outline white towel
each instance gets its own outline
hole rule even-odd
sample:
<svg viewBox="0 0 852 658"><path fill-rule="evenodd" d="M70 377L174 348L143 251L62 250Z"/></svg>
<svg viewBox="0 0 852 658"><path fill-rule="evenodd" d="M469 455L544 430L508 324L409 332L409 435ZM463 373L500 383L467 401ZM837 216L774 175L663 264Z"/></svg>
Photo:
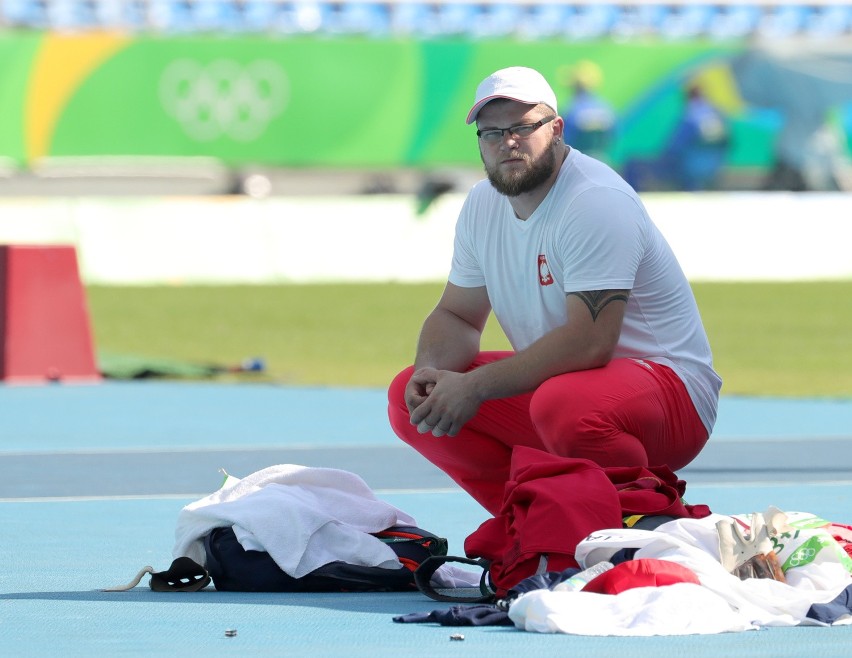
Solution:
<svg viewBox="0 0 852 658"><path fill-rule="evenodd" d="M173 557L187 556L203 565L206 561L202 539L214 528L231 526L244 549L267 551L284 572L295 578L301 577L327 563L338 560L357 565L396 568L400 566L395 554L385 543L369 534L397 525L417 525L412 517L393 506L379 500L359 475L342 470L285 464L266 468L241 479L230 477L220 490L183 508L178 517Z"/></svg>
<svg viewBox="0 0 852 658"><path fill-rule="evenodd" d="M634 588L615 595L600 594L580 591L562 591L538 590L524 594L514 601L509 610L509 616L519 629L542 633L562 633L601 636L640 636L706 634L752 630L758 628L732 609L724 599L702 586L689 583L679 583L671 586Z"/></svg>
<svg viewBox="0 0 852 658"><path fill-rule="evenodd" d="M826 625L806 616L811 604L830 602L850 584L850 575L843 566L844 558L841 552L826 550L821 562L799 567L795 585L767 579L740 579L726 571L720 563L716 522L725 517L715 514L703 519L680 519L663 524L653 531L618 528L594 532L577 545L576 558L584 568L611 557L622 548L636 548L635 559L648 558L668 560L686 566L698 576L701 585L685 583L662 587L641 587L610 595L581 592L563 592L536 590L523 595L512 604L509 615L518 628L545 633L567 633L593 635L655 635L708 634L773 626ZM834 625L852 624L851 617L835 620ZM808 532L799 532L806 539Z"/></svg>

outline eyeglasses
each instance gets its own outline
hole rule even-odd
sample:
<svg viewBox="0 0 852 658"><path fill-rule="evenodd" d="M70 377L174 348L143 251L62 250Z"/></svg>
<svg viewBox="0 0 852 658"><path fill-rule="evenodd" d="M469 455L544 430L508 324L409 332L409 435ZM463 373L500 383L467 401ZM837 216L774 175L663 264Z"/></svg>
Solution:
<svg viewBox="0 0 852 658"><path fill-rule="evenodd" d="M537 130L545 124L555 119L557 115L553 115L542 119L535 123L517 125L506 128L492 128L476 131L477 137L484 142L494 144L502 141L504 134L509 133L514 139L524 139L529 137Z"/></svg>

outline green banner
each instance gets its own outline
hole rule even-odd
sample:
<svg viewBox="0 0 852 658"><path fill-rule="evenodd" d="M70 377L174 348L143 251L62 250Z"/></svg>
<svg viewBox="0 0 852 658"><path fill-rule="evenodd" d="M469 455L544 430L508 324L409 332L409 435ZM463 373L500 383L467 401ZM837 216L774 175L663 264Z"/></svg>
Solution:
<svg viewBox="0 0 852 658"><path fill-rule="evenodd" d="M7 157L19 162L27 161L23 130L26 120L24 112L24 100L26 96L31 65L40 42L39 36L12 33L0 36L0 109L0 157Z"/></svg>
<svg viewBox="0 0 852 658"><path fill-rule="evenodd" d="M423 167L479 164L472 128L463 122L479 80L494 70L511 64L539 68L567 103L569 91L559 86L559 71L582 60L595 60L604 75L599 91L619 113L619 131L609 155L615 164L633 155L649 156L659 151L682 106L684 83L703 74L728 108L734 137L729 166L766 167L772 160L772 143L778 128L777 116L743 107L724 74L724 62L740 49L701 42L680 43L433 40L301 37L295 38L212 36L163 37L98 34L65 35L8 33L0 36L0 154L26 164L45 156L119 155L214 156L231 165L326 167Z"/></svg>

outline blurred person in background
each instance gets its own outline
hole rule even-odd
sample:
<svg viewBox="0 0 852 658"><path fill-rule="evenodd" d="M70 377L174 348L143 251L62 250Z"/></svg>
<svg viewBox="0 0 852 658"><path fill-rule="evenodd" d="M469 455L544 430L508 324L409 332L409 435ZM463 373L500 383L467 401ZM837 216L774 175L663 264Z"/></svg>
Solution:
<svg viewBox="0 0 852 658"><path fill-rule="evenodd" d="M803 121L797 116L787 118L779 134L775 147L775 161L764 182L763 189L767 191L852 191L852 160L849 153L847 136L841 126L827 112L816 122Z"/></svg>
<svg viewBox="0 0 852 658"><path fill-rule="evenodd" d="M764 190L807 191L832 191L852 189L848 136L836 114L852 102L852 51L842 43L828 41L804 49L795 43L765 45L749 49L733 58L729 65L736 88L743 101L757 107L770 108L779 112L782 122L774 146L774 163L763 184Z"/></svg>
<svg viewBox="0 0 852 658"><path fill-rule="evenodd" d="M564 120L559 116L555 93L537 70L512 66L489 75L479 86L466 123L476 122L479 152L488 178L472 187L458 218L450 277L440 300L421 328L414 365L399 373L389 387L389 420L397 435L445 472L493 515L499 512L514 446L528 446L559 456L588 459L602 466L667 466L675 471L692 461L705 445L715 421L721 380L713 369L711 352L692 291L674 255L633 189L609 166L564 143ZM492 309L514 351L480 351L482 332Z"/></svg>
<svg viewBox="0 0 852 658"><path fill-rule="evenodd" d="M637 158L628 160L624 167L624 175L628 183L638 191L663 188L684 191L698 191L714 189L728 153L730 140L726 118L720 110L709 101L698 82L687 84L684 94L685 100L682 112L659 157L650 159Z"/></svg>
<svg viewBox="0 0 852 658"><path fill-rule="evenodd" d="M596 91L603 81L603 73L597 64L588 60L583 60L573 67L565 66L560 69L559 74L563 81L563 85L571 91L571 95L568 108L562 115L564 123L564 140L574 148L593 157L606 160L608 150L614 135L616 124L616 115L613 109Z"/></svg>

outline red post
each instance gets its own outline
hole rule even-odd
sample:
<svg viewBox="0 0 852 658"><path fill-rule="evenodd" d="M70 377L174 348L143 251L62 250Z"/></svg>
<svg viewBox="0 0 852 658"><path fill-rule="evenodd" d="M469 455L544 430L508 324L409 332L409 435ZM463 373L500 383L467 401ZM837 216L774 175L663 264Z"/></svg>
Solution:
<svg viewBox="0 0 852 658"><path fill-rule="evenodd" d="M101 379L96 363L86 298L79 274L75 248L71 246L0 245L0 371L0 378L10 383L35 383L51 381L97 381Z"/></svg>

